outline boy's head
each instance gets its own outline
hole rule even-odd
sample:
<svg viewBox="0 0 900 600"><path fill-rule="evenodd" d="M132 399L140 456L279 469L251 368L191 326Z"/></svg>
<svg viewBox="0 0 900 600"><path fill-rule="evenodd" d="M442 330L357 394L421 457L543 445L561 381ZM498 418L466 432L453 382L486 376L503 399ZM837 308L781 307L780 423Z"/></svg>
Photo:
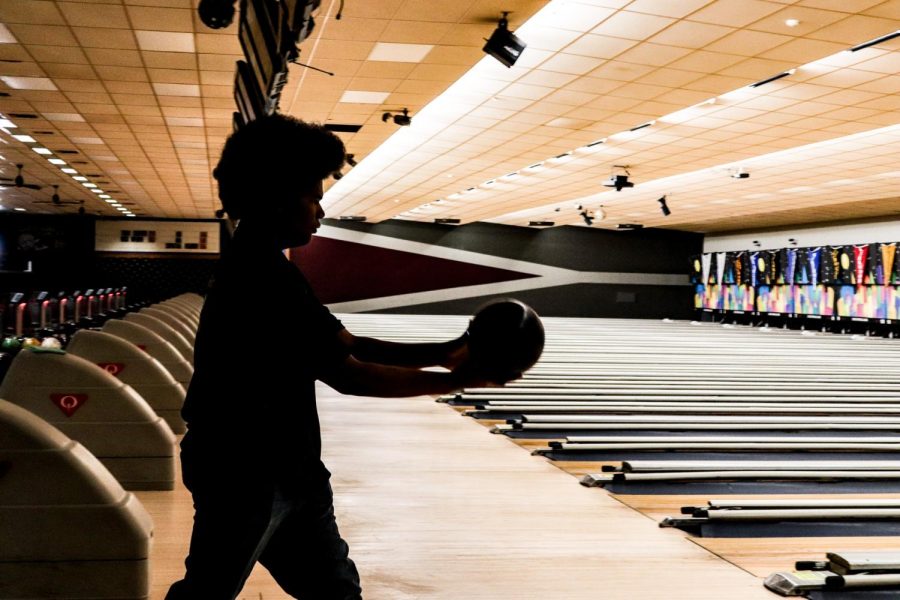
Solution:
<svg viewBox="0 0 900 600"><path fill-rule="evenodd" d="M297 194L319 187L322 181L342 168L345 158L345 147L338 137L320 125L307 123L292 117L276 113L252 121L231 135L226 142L219 161L213 173L219 185L219 197L225 210L232 219L240 219L257 215L269 215L296 201Z"/></svg>

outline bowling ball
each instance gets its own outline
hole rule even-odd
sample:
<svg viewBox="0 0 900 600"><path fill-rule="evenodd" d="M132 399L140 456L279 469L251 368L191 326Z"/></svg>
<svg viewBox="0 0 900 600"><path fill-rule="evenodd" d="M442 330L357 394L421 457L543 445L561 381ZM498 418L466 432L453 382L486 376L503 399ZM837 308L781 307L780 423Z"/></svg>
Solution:
<svg viewBox="0 0 900 600"><path fill-rule="evenodd" d="M54 337L48 337L43 339L41 343L41 347L44 348L57 349L61 349L62 347L60 340Z"/></svg>
<svg viewBox="0 0 900 600"><path fill-rule="evenodd" d="M489 302L478 309L472 319L468 329L468 345L470 358L476 366L494 381L505 382L518 377L537 362L542 353L545 337L542 323L536 312L524 303L513 299L503 299Z"/></svg>
<svg viewBox="0 0 900 600"><path fill-rule="evenodd" d="M21 342L15 337L5 337L0 344L0 349L5 352L14 352L18 351L21 347Z"/></svg>
<svg viewBox="0 0 900 600"><path fill-rule="evenodd" d="M24 337L21 342L23 348L31 347L32 346L38 347L41 345L41 341L39 339L32 337Z"/></svg>

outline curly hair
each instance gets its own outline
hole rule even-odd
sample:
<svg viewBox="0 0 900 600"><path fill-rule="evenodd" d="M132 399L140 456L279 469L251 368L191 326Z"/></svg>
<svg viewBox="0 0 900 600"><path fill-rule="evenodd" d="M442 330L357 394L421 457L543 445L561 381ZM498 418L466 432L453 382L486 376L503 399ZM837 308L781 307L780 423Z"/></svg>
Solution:
<svg viewBox="0 0 900 600"><path fill-rule="evenodd" d="M219 187L219 197L225 210L232 219L239 219L263 210L269 210L290 196L284 192L310 187L341 169L345 160L345 148L341 139L320 125L305 122L290 116L276 113L258 118L235 131L226 141L219 161L213 172Z"/></svg>

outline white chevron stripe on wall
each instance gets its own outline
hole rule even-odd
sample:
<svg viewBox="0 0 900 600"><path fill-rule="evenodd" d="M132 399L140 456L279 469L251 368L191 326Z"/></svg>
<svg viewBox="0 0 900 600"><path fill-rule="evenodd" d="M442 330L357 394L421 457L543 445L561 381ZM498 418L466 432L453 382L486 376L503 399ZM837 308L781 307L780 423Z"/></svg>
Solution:
<svg viewBox="0 0 900 600"><path fill-rule="evenodd" d="M576 284L610 284L672 286L685 286L689 284L688 275L652 273L579 271L463 250L324 225L318 230L317 236L393 250L519 272L535 276L526 279L457 287L338 303L327 305L331 310L337 312L362 312L482 296L510 294L520 291Z"/></svg>

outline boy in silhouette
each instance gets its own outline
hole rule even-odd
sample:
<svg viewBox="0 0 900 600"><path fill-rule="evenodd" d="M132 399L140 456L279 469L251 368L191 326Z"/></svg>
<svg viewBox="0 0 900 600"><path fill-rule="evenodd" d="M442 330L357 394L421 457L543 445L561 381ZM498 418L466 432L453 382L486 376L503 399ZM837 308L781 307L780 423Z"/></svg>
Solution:
<svg viewBox="0 0 900 600"><path fill-rule="evenodd" d="M344 394L384 397L400 397L442 393L491 383L468 361L465 336L443 343L400 344L352 335L316 298L303 275L282 251L307 244L322 220L323 180L340 170L346 157L341 140L322 127L276 113L245 125L228 139L214 173L225 212L238 223L232 240L222 256L202 310L195 348L195 368L182 413L189 428L181 444L183 480L193 497L195 517L185 577L171 586L166 600L230 600L236 597L257 561L267 568L288 595L309 600L352 600L361 598L359 576L335 522L329 473L320 459L321 443L314 385L318 379ZM269 322L261 318L260 302L278 303L277 316ZM421 366L448 366L448 372L423 371Z"/></svg>

